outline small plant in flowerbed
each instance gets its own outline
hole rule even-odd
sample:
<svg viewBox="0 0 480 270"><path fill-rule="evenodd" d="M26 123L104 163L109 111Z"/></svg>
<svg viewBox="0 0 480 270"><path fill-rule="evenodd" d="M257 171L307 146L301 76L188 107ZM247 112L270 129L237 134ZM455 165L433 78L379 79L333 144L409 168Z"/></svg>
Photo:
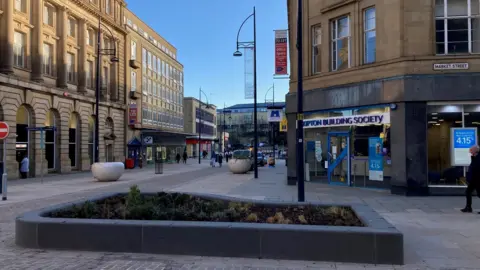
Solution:
<svg viewBox="0 0 480 270"><path fill-rule="evenodd" d="M145 220L205 221L220 222L237 222L260 223L317 225L348 226L365 226L349 207L339 207L333 206L329 207L308 205L302 206L282 206L276 207L237 202L229 202L221 200L206 199L186 194L160 192L153 195L145 195L141 193L137 186L132 186L127 195L117 196L94 202L90 201L67 208L49 213L48 217L61 218L107 219Z"/></svg>

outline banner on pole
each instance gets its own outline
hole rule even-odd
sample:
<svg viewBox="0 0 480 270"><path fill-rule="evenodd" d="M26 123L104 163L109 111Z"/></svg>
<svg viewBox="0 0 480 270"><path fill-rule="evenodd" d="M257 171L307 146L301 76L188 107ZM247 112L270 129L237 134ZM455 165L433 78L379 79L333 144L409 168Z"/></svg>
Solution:
<svg viewBox="0 0 480 270"><path fill-rule="evenodd" d="M275 75L286 75L288 74L287 69L288 62L287 51L288 53L287 46L287 42L288 30L275 30Z"/></svg>
<svg viewBox="0 0 480 270"><path fill-rule="evenodd" d="M245 48L244 51L244 64L245 72L244 70L245 80L245 99L254 99L254 83L253 62L253 49L249 48Z"/></svg>

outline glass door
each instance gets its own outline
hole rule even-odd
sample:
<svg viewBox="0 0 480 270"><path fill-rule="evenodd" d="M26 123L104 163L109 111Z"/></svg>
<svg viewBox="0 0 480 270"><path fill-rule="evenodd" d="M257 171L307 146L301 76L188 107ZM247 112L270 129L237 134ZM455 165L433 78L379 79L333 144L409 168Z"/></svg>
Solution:
<svg viewBox="0 0 480 270"><path fill-rule="evenodd" d="M330 184L334 184L350 186L350 141L349 143L350 134L347 132L330 132L327 139L328 143L328 180Z"/></svg>

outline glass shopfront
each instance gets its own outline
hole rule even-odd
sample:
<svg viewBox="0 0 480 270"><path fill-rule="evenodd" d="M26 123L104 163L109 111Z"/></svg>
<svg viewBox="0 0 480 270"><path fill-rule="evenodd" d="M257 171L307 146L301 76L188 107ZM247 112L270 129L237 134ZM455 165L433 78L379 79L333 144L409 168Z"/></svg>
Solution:
<svg viewBox="0 0 480 270"><path fill-rule="evenodd" d="M452 102L448 103L434 103L428 104L427 111L428 130L427 131L428 157L428 176L429 186L442 187L462 187L466 186L466 175L468 168L469 159L468 148L474 144L478 144L478 128L480 125L480 103L459 103Z"/></svg>
<svg viewBox="0 0 480 270"><path fill-rule="evenodd" d="M350 186L388 188L391 176L390 143L390 107L385 105L374 106L317 112L306 114L304 124L305 148L305 158L312 181L318 181Z"/></svg>

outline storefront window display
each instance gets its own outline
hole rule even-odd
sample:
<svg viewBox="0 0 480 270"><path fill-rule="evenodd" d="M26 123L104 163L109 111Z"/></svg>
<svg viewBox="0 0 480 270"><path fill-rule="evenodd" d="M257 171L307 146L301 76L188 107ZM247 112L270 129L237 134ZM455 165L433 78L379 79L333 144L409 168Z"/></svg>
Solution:
<svg viewBox="0 0 480 270"><path fill-rule="evenodd" d="M345 157L339 173L341 181L346 181L348 170L347 160L350 159L350 184L353 186L388 186L383 183L370 183L369 174L369 138L381 138L382 144L378 146L384 159L383 173L382 180L377 180L377 182L383 182L383 178L389 179L390 175L390 123L389 119L390 107L383 105L379 106L317 112L308 114L306 117L308 127L304 127L306 146L305 151L306 162L308 165L311 177L315 180L326 181L328 177L328 160L332 161L336 159L344 149L347 149L347 139L348 141L348 158ZM383 121L383 116L388 117L388 121ZM309 118L311 120L318 120L315 122L308 122ZM340 134L340 137L335 136L334 134Z"/></svg>
<svg viewBox="0 0 480 270"><path fill-rule="evenodd" d="M429 186L466 186L466 173L468 169L468 164L458 166L458 160L461 159L468 163L469 159L467 148L474 144L478 144L478 138L474 138L472 130L478 134L478 128L480 125L480 104L434 104L428 104L427 117L428 169ZM462 134L472 134L472 138L466 137L462 137ZM463 152L459 152L458 147L464 147Z"/></svg>

